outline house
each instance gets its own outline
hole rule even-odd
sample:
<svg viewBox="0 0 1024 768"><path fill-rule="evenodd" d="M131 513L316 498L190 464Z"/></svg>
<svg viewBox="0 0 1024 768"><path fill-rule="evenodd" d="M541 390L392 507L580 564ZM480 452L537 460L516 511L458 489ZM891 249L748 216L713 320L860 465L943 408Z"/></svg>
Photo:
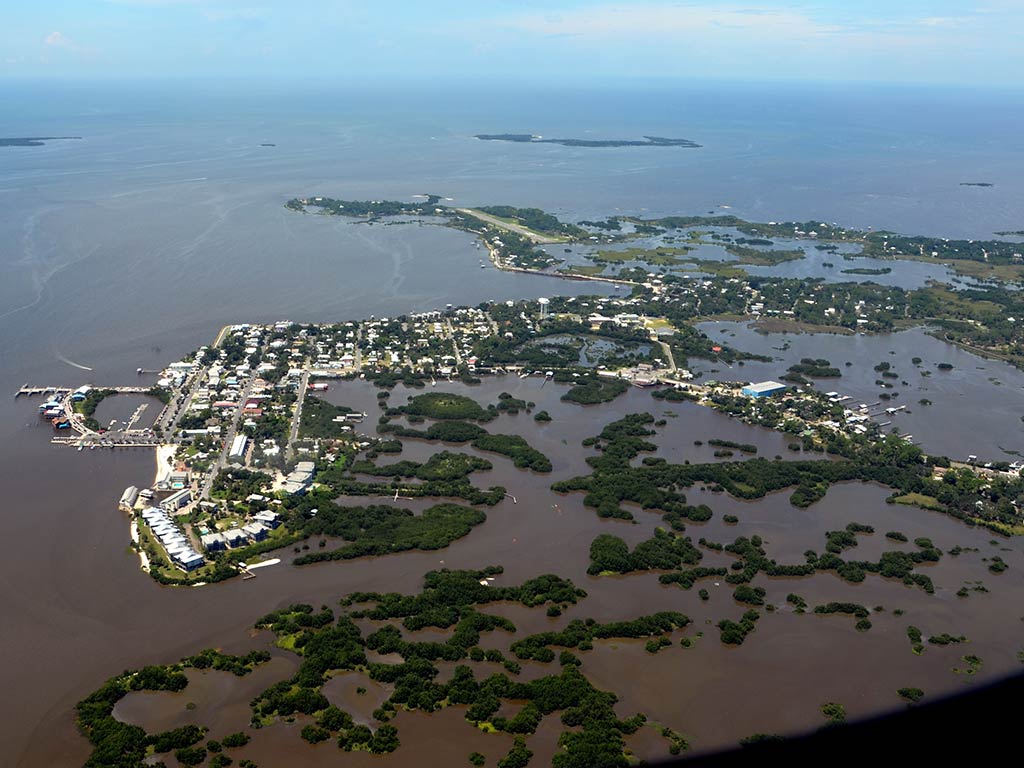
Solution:
<svg viewBox="0 0 1024 768"><path fill-rule="evenodd" d="M191 571L201 567L204 563L204 558L198 553L192 550L189 550L174 558L181 568L186 571Z"/></svg>
<svg viewBox="0 0 1024 768"><path fill-rule="evenodd" d="M221 551L227 549L227 542L223 534L217 532L213 532L200 537L202 547L208 552Z"/></svg>
<svg viewBox="0 0 1024 768"><path fill-rule="evenodd" d="M276 513L269 511L261 511L252 516L255 521L272 529L275 529L281 524Z"/></svg>
<svg viewBox="0 0 1024 768"><path fill-rule="evenodd" d="M265 540L268 537L270 530L261 523L257 522L253 522L242 527L242 531L253 541L257 542Z"/></svg>
<svg viewBox="0 0 1024 768"><path fill-rule="evenodd" d="M230 547L234 547L241 546L247 543L247 538L245 533L241 529L233 528L223 532L222 536L223 536L226 544Z"/></svg>

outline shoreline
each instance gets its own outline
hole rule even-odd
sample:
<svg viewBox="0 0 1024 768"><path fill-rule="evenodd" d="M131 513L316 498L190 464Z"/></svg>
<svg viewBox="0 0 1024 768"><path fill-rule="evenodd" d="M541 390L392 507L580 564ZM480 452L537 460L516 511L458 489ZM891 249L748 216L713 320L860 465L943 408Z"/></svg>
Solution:
<svg viewBox="0 0 1024 768"><path fill-rule="evenodd" d="M174 456L177 450L178 445L162 443L155 448L156 471L153 483L154 487L161 479L169 473L168 460Z"/></svg>

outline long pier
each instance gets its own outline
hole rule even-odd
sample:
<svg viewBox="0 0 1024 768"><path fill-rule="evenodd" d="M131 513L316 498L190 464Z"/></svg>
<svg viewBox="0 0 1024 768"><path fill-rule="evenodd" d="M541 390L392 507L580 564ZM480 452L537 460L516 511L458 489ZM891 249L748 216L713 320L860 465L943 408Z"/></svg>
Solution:
<svg viewBox="0 0 1024 768"><path fill-rule="evenodd" d="M27 383L15 392L15 399L21 396L48 395L65 395L73 391L76 388L63 386L36 386ZM119 394L147 394L153 386L93 386L92 389L109 390Z"/></svg>
<svg viewBox="0 0 1024 768"><path fill-rule="evenodd" d="M151 437L137 440L124 438L117 441L98 439L87 436L55 436L49 441L53 444L97 448L121 449L130 448L156 448L166 443L160 442Z"/></svg>
<svg viewBox="0 0 1024 768"><path fill-rule="evenodd" d="M15 392L14 398L22 396L47 395L64 395L72 391L72 388L64 387L50 387L34 386L27 383Z"/></svg>

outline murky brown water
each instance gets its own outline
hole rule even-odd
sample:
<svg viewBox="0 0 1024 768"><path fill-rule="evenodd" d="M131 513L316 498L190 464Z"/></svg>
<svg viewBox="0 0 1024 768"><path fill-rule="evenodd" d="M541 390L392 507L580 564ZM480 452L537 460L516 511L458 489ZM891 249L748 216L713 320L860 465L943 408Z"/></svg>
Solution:
<svg viewBox="0 0 1024 768"><path fill-rule="evenodd" d="M153 476L150 452L69 454L44 443L50 431L35 425L34 404L17 403L29 453L63 471L62 482L75 489L64 505L46 515L49 533L33 538L49 567L10 603L21 618L12 628L11 670L32 715L20 765L78 764L88 750L74 730L69 712L74 701L123 668L173 660L210 645L236 651L268 644L269 634L248 632L255 617L296 600L333 605L350 590L416 591L427 569L505 566L496 583L513 584L546 571L572 578L589 596L556 619L539 610L502 602L482 609L511 618L519 631L491 633L480 644L505 651L517 637L562 626L573 618L625 619L659 610L679 610L693 618L693 626L672 635L675 644L652 657L640 641L599 641L583 658L583 670L597 686L617 692L623 717L640 711L686 735L696 751L728 746L756 731L795 733L824 723L817 708L827 700L841 701L852 718L899 707L896 688L915 685L936 696L1014 671L1024 634L1011 606L1024 604L1024 561L1018 541L989 545L990 536L936 513L884 503L889 490L865 484L839 484L809 510L793 508L785 491L751 503L696 488L686 493L691 503L707 503L717 514L707 524L688 524L689 535L724 542L757 532L778 562L802 562L805 549L824 549L824 533L857 521L877 528L850 555L873 559L886 549L907 547L884 540L885 530L932 538L944 551L957 544L981 549L942 561L927 571L938 588L934 596L874 576L855 586L825 574L803 579L757 579L779 611L765 615L741 648L723 647L713 623L742 614L725 583L704 582L690 591L660 584L654 572L611 578L586 576L590 543L598 533L614 533L633 545L651 536L661 516L634 508L635 522L599 519L576 494L560 497L549 492L550 483L586 471L584 439L629 412L648 411L667 422L654 440L672 461L712 461L711 449L693 443L715 437L757 444L760 456L794 458L783 437L687 403L661 403L636 388L609 404L585 408L559 401L565 388L533 378L504 377L470 388L439 382L437 389L466 391L481 402L494 402L503 390L551 412L554 421L538 426L530 414L504 415L487 425L489 431L522 434L554 461L550 476L517 470L503 457L460 446L447 448L486 456L495 468L473 476L478 485L504 485L514 496L487 510L488 521L446 549L295 568L287 551L283 564L262 570L256 579L191 590L162 589L140 574L127 548L127 523L113 507L122 486ZM275 661L245 679L214 672L190 672L191 685L180 694L134 693L118 705L117 717L157 730L195 721L211 726L213 738L246 726L249 700L268 683L292 674L284 652L275 651ZM494 761L512 745L510 737L474 730L458 707L431 715L403 712L395 719L403 746L389 757L347 753L346 765L461 765L474 749ZM297 734L307 719L256 730L251 744L237 753L269 766L336 764L340 756L333 742L310 748ZM355 673L329 680L324 694L365 723L388 690ZM885 606L868 633L857 633L849 616L793 615L784 602L791 591L813 604L835 600ZM363 382L333 384L326 398L368 412L361 430L373 430L379 413L375 389ZM913 656L904 629L912 622L928 633L967 634L970 646L928 647L923 657ZM551 760L562 726L556 716L547 717L528 742L540 765ZM667 756L667 743L649 726L628 739L631 751L647 760ZM950 671L968 651L985 659L983 671L971 678ZM410 439L399 457L423 461L439 446ZM40 658L50 659L43 685L18 670ZM962 599L953 594L964 582L981 579L991 591ZM1003 575L990 575L982 558L998 552L1012 567ZM558 672L557 665L525 664L523 680ZM470 663L479 675L501 670L499 664ZM729 556L706 553L705 565L729 564ZM424 629L415 637L442 640L448 632ZM398 387L389 400L397 405L414 392ZM398 501L412 509L424 509L432 500ZM385 499L345 499L344 503L393 503ZM686 650L677 640L705 634ZM51 595L45 603L28 596L41 590ZM723 514L736 514L739 524L724 525ZM699 586L712 593L708 603L698 599ZM444 680L454 665L439 665Z"/></svg>
<svg viewBox="0 0 1024 768"><path fill-rule="evenodd" d="M788 333L761 334L744 322L715 322L698 326L714 340L723 341L745 351L776 357L772 363L750 361L727 368L726 364L692 360L692 370L705 372L705 379L740 381L779 379L790 365L806 357L827 359L843 373L839 379L816 379L816 390L835 391L852 398L847 403L880 403L879 393L897 394L886 407L905 406L907 410L878 420L893 422L884 429L898 428L902 434L912 434L926 451L964 461L971 452L987 460L1015 461L1015 452L1024 453L1024 373L1003 362L983 359L932 337L919 328L888 335L848 335ZM885 380L873 367L887 361L899 378ZM874 384L879 379L895 385L886 390ZM953 364L953 370L938 370L939 363ZM931 405L920 404L921 399L931 400ZM916 366L912 361L915 357L922 359Z"/></svg>

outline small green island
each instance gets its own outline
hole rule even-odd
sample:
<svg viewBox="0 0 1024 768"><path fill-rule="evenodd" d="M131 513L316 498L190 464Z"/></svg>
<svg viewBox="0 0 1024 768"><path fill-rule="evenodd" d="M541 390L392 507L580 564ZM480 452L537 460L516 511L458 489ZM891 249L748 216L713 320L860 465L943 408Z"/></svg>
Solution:
<svg viewBox="0 0 1024 768"><path fill-rule="evenodd" d="M670 138L651 136L644 136L642 140L603 140L564 138L556 138L546 139L540 136L529 134L502 133L504 134L477 134L475 138L485 141L502 141L515 143L554 144L570 147L600 148L607 147L670 147L699 148L703 146L689 139Z"/></svg>
<svg viewBox="0 0 1024 768"><path fill-rule="evenodd" d="M78 136L58 136L54 137L0 137L0 147L32 147L43 146L48 142L54 141L77 140L82 138Z"/></svg>

